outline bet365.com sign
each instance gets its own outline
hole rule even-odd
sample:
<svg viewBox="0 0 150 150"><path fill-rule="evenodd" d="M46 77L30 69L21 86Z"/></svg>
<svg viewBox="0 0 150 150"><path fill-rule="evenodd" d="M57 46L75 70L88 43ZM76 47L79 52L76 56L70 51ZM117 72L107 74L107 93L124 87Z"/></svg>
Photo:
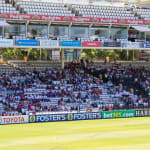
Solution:
<svg viewBox="0 0 150 150"><path fill-rule="evenodd" d="M119 118L126 118L135 117L135 110L126 110L124 111L106 111L102 112L102 119L106 119Z"/></svg>

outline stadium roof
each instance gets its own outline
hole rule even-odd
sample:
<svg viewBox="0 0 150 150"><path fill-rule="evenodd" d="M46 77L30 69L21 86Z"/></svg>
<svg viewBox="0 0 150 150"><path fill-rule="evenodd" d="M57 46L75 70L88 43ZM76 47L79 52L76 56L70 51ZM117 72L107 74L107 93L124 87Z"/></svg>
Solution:
<svg viewBox="0 0 150 150"><path fill-rule="evenodd" d="M133 28L141 32L150 32L150 28L146 26L132 26Z"/></svg>
<svg viewBox="0 0 150 150"><path fill-rule="evenodd" d="M0 27L9 27L12 26L5 21L0 21Z"/></svg>

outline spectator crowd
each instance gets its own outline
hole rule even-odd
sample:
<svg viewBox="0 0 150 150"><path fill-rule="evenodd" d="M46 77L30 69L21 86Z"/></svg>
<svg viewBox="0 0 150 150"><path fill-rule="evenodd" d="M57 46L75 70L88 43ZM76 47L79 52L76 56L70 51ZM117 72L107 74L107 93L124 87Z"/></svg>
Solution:
<svg viewBox="0 0 150 150"><path fill-rule="evenodd" d="M136 105L137 104L142 107L144 103L150 105L150 99L149 95L150 91L150 70L144 67L138 68L131 66L133 65L125 66L116 64L109 67L103 68L97 71L93 64L89 68L89 62L86 62L86 68L85 65L82 61L81 63L71 63L66 66L64 70L54 69L47 69L43 71L37 71L34 68L33 71L27 72L23 71L25 70L14 71L10 73L4 72L0 72L0 90L2 94L1 102L4 106L4 110L0 114L1 116L9 115L13 115L45 112L72 111L91 111L95 110L99 111L100 109L107 110L107 106L115 108L121 107L127 109Z"/></svg>

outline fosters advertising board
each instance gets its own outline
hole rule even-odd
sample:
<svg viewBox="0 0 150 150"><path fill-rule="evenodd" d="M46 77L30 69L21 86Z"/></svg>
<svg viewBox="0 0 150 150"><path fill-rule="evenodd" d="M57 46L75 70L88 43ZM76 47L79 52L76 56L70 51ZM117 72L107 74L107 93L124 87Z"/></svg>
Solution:
<svg viewBox="0 0 150 150"><path fill-rule="evenodd" d="M101 116L101 112L94 112L96 113L92 112L94 113L74 113L58 114L54 114L38 115L33 115L29 116L29 121L30 123L41 122L49 122L62 121L66 121L81 120L86 120L95 119L99 119L103 118Z"/></svg>
<svg viewBox="0 0 150 150"><path fill-rule="evenodd" d="M0 124L18 124L16 123L20 124L24 123L28 123L28 115L23 115L25 116L6 116L0 117Z"/></svg>
<svg viewBox="0 0 150 150"><path fill-rule="evenodd" d="M110 111L102 112L102 119L106 119L119 118L124 118L135 117L135 110L128 110L126 111Z"/></svg>

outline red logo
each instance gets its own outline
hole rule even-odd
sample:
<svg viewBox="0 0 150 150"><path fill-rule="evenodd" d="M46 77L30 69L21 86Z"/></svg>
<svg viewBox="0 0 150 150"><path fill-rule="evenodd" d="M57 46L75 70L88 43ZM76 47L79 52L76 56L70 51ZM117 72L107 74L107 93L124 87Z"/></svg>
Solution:
<svg viewBox="0 0 150 150"><path fill-rule="evenodd" d="M34 20L40 20L40 16L36 15L31 18Z"/></svg>
<svg viewBox="0 0 150 150"><path fill-rule="evenodd" d="M83 44L84 47L101 47L101 42L99 41L84 41Z"/></svg>
<svg viewBox="0 0 150 150"><path fill-rule="evenodd" d="M6 14L0 14L0 18L8 18L8 15Z"/></svg>
<svg viewBox="0 0 150 150"><path fill-rule="evenodd" d="M70 21L70 17L64 17L63 20L66 21Z"/></svg>

